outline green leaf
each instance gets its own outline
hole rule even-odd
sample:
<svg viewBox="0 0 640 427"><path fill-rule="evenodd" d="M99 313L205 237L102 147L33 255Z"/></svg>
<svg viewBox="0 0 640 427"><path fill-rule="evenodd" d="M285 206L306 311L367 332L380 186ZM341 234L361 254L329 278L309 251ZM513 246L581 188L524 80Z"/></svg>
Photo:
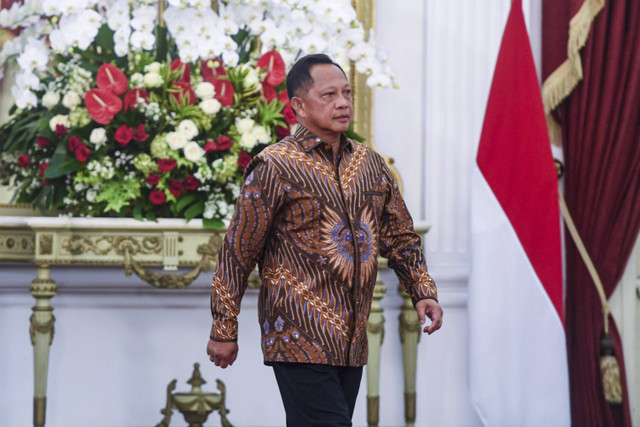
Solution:
<svg viewBox="0 0 640 427"><path fill-rule="evenodd" d="M219 219L211 219L203 218L203 227L210 229L220 230L220 229L224 228L224 223Z"/></svg>
<svg viewBox="0 0 640 427"><path fill-rule="evenodd" d="M180 197L177 202L176 205L176 210L177 212L181 212L183 210L195 200L198 198L197 194L192 193Z"/></svg>
<svg viewBox="0 0 640 427"><path fill-rule="evenodd" d="M143 203L139 202L137 203L135 203L133 211L133 217L138 220L143 220L142 207L143 209Z"/></svg>
<svg viewBox="0 0 640 427"><path fill-rule="evenodd" d="M201 200L196 203L192 205L185 211L184 216L187 221L188 221L203 213L204 211L204 202Z"/></svg>
<svg viewBox="0 0 640 427"><path fill-rule="evenodd" d="M78 170L82 164L74 157L69 156L65 140L58 143L50 162L49 166L46 168L44 177L49 179L56 178L66 175Z"/></svg>
<svg viewBox="0 0 640 427"><path fill-rule="evenodd" d="M114 35L114 31L110 29L107 24L103 24L100 28L96 37L95 40L96 45L100 47L106 51L115 52Z"/></svg>
<svg viewBox="0 0 640 427"><path fill-rule="evenodd" d="M123 207L128 205L133 202L140 196L140 189L141 185L140 181L127 179L122 181L116 180L112 180L106 183L95 198L95 202L107 202L105 209L106 212L111 211L120 212Z"/></svg>
<svg viewBox="0 0 640 427"><path fill-rule="evenodd" d="M164 27L156 26L156 61L163 62L167 60L167 52L168 48L167 37L167 29Z"/></svg>

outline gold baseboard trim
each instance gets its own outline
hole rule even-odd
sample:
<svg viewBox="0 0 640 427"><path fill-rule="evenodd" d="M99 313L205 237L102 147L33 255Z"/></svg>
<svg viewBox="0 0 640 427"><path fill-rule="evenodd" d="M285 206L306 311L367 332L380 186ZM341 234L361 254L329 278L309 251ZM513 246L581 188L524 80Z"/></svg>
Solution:
<svg viewBox="0 0 640 427"><path fill-rule="evenodd" d="M34 427L44 427L45 423L46 405L46 397L34 397Z"/></svg>
<svg viewBox="0 0 640 427"><path fill-rule="evenodd" d="M369 427L377 426L379 422L379 396L367 396L367 417Z"/></svg>

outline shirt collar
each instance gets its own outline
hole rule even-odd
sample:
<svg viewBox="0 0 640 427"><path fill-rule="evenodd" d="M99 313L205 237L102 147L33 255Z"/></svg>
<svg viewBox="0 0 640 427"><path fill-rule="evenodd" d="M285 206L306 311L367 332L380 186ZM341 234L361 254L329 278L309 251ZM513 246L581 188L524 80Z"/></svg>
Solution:
<svg viewBox="0 0 640 427"><path fill-rule="evenodd" d="M295 133L293 134L293 138L300 144L305 152L309 152L321 144L325 143L322 139L318 137L305 127L298 122ZM353 148L353 142L342 133L340 139L341 137L341 147L348 145Z"/></svg>

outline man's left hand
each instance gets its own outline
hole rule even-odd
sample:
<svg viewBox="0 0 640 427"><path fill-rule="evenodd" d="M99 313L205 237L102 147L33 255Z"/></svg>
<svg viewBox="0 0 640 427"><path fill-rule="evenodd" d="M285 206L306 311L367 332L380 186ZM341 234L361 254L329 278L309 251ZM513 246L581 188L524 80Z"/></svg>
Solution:
<svg viewBox="0 0 640 427"><path fill-rule="evenodd" d="M420 325L424 325L427 317L431 320L431 325L424 327L423 332L428 333L429 335L438 330L442 326L443 310L437 301L433 299L425 299L418 301L415 307L417 312L418 318Z"/></svg>

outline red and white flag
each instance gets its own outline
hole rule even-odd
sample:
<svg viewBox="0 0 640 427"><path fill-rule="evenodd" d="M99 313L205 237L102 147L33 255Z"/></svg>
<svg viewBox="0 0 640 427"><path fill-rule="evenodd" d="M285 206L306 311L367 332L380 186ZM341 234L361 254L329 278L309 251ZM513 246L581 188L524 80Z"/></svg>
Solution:
<svg viewBox="0 0 640 427"><path fill-rule="evenodd" d="M496 65L471 184L471 267L469 289L469 375L472 400L483 423L489 426L570 426L569 385L563 311L563 284L560 222L557 179L548 136L540 89L523 15L521 0L513 0Z"/></svg>

